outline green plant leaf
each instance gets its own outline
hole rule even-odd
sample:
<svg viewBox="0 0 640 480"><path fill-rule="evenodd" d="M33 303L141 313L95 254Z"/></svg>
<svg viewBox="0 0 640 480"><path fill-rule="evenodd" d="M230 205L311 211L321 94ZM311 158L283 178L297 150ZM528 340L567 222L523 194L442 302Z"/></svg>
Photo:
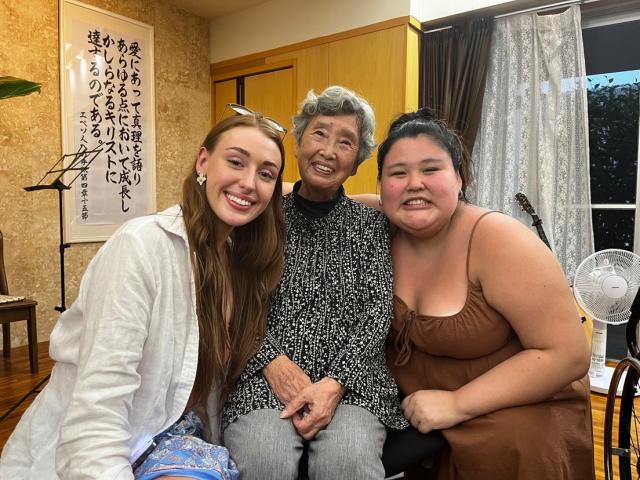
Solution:
<svg viewBox="0 0 640 480"><path fill-rule="evenodd" d="M41 84L13 77L7 76L5 77L0 77L0 99L9 98L19 96L24 96L36 92L40 93L41 88Z"/></svg>

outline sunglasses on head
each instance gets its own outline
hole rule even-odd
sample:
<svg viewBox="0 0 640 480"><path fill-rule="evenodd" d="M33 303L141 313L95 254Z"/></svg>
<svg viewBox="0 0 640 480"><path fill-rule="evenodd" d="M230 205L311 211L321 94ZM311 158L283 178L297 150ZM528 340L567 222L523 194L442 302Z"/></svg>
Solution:
<svg viewBox="0 0 640 480"><path fill-rule="evenodd" d="M223 112L221 118L225 118L225 113L228 107L229 108L239 115L253 115L257 114L267 122L271 127L282 135L282 140L284 137L287 133L287 129L281 124L277 121L271 117L265 116L258 112L255 112L249 108L245 106L235 103L227 103Z"/></svg>

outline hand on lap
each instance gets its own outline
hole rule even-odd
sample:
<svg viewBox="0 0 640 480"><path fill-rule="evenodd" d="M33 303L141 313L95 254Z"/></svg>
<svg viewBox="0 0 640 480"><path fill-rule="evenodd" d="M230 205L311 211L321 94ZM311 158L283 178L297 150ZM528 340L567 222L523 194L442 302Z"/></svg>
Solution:
<svg viewBox="0 0 640 480"><path fill-rule="evenodd" d="M290 402L282 413L280 418L291 418L295 428L302 437L307 440L313 439L317 433L328 425L331 421L341 398L344 393L345 389L340 383L333 379L326 377L312 384L305 388Z"/></svg>
<svg viewBox="0 0 640 480"><path fill-rule="evenodd" d="M469 419L460 409L456 401L455 392L444 391L440 390L419 390L408 396L403 400L401 406L405 416L412 426L422 433L427 433L432 430L449 428Z"/></svg>
<svg viewBox="0 0 640 480"><path fill-rule="evenodd" d="M263 374L267 380L271 388L280 401L286 406L294 398L306 387L312 384L308 375L294 362L284 355L276 358L265 367L263 369Z"/></svg>

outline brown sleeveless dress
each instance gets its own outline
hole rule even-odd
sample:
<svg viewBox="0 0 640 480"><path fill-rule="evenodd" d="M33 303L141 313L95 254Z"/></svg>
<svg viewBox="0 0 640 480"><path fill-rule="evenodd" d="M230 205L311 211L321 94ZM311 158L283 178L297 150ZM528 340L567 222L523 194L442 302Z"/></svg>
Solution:
<svg viewBox="0 0 640 480"><path fill-rule="evenodd" d="M437 480L530 480L567 479L584 480L595 479L590 401L588 377L572 383L545 401L529 405L502 409L468 421L443 431L450 446L440 456L437 468ZM424 389L456 390L523 349L515 333L504 317L488 305L479 286L468 280L469 254L474 231L483 214L476 222L471 232L467 254L468 295L465 304L458 314L442 317L425 316L413 311L397 296L394 300L394 318L387 345L388 364L402 392L408 394Z"/></svg>

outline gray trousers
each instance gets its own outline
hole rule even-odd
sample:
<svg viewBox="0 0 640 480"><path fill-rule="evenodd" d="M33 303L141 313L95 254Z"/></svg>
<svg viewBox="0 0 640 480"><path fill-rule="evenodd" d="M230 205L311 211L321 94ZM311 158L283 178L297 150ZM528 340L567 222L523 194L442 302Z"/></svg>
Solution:
<svg viewBox="0 0 640 480"><path fill-rule="evenodd" d="M335 479L368 480L383 479L385 475L381 459L383 446L386 436L385 426L373 415L364 408L348 405L339 405L330 424L308 443L308 471L310 480L331 480ZM298 466L306 442L296 431L290 419L279 419L280 410L264 409L251 412L238 418L224 430L224 442L240 471L240 480L294 480L298 478Z"/></svg>

